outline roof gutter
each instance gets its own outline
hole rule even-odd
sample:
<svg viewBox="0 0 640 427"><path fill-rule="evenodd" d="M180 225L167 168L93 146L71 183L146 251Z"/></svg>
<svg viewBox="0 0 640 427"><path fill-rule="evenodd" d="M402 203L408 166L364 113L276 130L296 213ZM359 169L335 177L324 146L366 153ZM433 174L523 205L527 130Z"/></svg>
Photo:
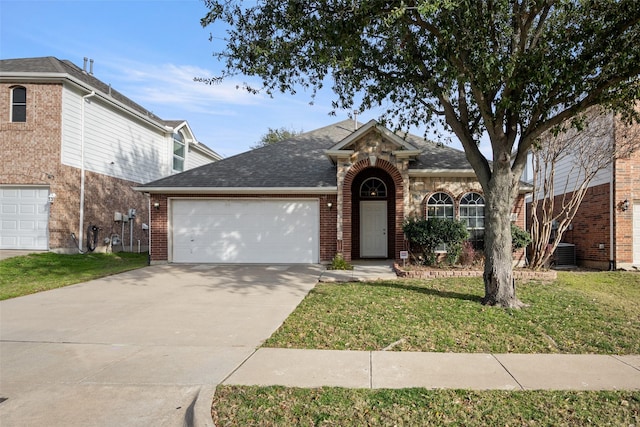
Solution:
<svg viewBox="0 0 640 427"><path fill-rule="evenodd" d="M409 177L457 177L476 178L476 175L473 169L410 169L408 172ZM533 189L533 186L529 184L521 182L518 191L522 194L532 193Z"/></svg>
<svg viewBox="0 0 640 427"><path fill-rule="evenodd" d="M153 194L247 194L267 194L271 195L278 194L337 194L337 187L331 187L133 187L134 190Z"/></svg>
<svg viewBox="0 0 640 427"><path fill-rule="evenodd" d="M476 175L473 169L409 169L408 173L410 177L471 177L475 178Z"/></svg>

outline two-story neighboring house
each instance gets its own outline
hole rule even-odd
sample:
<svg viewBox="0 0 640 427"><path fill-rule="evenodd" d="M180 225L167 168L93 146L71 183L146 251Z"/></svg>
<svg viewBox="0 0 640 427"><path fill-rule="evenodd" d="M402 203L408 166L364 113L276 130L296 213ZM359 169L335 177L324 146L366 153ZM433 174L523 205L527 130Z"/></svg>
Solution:
<svg viewBox="0 0 640 427"><path fill-rule="evenodd" d="M587 267L601 269L627 269L640 268L640 149L640 125L626 126L617 118L610 114L594 118L578 140L580 144L574 149L583 152L579 154L571 152L555 164L554 193L545 196L555 198L555 209L557 213L563 196L570 197L579 185L584 181L585 169L579 165L587 163L587 159L595 157L593 153L608 154L614 149L626 153L615 160L609 155L609 164L596 172L589 185L584 198L575 216L561 239L562 251L569 249L575 252L575 260L577 264ZM532 164L524 176L525 181L532 182ZM602 162L606 159L595 159L593 163ZM634 146L636 151L631 154L627 154ZM540 201L545 197L539 196Z"/></svg>
<svg viewBox="0 0 640 427"><path fill-rule="evenodd" d="M93 61L87 70L87 59L81 68L68 61L50 57L0 60L0 232L0 249L50 250L65 252L110 247L114 250L146 250L148 244L149 198L132 187L218 160L220 156L196 139L187 122L183 120L164 121L93 76Z"/></svg>

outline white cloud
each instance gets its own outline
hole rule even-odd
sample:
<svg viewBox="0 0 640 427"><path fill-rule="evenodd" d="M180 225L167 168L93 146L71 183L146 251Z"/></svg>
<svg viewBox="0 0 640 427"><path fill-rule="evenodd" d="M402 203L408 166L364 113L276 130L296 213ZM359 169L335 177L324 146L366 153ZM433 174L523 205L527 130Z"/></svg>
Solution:
<svg viewBox="0 0 640 427"><path fill-rule="evenodd" d="M225 115L229 113L229 109L235 106L254 106L266 101L268 96L251 94L242 89L243 81L225 79L220 83L211 85L193 80L197 77L210 78L214 75L208 70L192 65L181 65L169 63L161 64L151 64L127 61L117 62L109 62L112 75L117 81L118 88L114 83L115 88L142 105L168 105L187 112L202 112Z"/></svg>

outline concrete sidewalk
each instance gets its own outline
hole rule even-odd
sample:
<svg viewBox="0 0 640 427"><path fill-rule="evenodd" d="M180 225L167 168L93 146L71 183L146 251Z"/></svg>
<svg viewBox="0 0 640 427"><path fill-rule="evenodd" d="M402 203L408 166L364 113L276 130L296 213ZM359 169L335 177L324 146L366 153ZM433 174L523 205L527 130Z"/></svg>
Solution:
<svg viewBox="0 0 640 427"><path fill-rule="evenodd" d="M559 390L640 390L640 355L616 356L598 355L546 354L480 354L365 351L343 351L260 348L224 381L224 385L278 385L296 387L313 387L330 386L352 388L397 388L422 387L431 389L446 388L482 390L536 390L540 389Z"/></svg>
<svg viewBox="0 0 640 427"><path fill-rule="evenodd" d="M382 280L396 280L397 276L393 269L393 265L391 261L377 260L369 261L357 261L353 263L353 270L323 270L318 279L319 282L360 282Z"/></svg>

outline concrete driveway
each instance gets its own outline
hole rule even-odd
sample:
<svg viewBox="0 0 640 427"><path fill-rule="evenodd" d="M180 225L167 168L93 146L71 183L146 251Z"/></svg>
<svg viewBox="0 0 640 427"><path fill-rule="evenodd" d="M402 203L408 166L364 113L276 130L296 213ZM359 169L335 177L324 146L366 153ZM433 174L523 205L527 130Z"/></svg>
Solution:
<svg viewBox="0 0 640 427"><path fill-rule="evenodd" d="M208 411L214 387L225 379L271 335L317 282L322 267L309 265L275 266L164 265L149 267L81 284L0 302L0 426L179 426L192 424Z"/></svg>

